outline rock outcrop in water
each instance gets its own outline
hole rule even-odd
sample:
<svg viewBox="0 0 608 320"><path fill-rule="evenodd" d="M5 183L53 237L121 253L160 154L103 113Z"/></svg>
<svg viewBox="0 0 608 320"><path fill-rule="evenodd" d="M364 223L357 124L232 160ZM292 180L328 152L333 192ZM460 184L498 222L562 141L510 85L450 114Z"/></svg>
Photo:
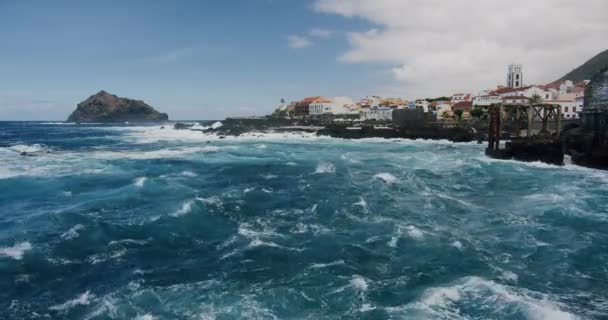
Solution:
<svg viewBox="0 0 608 320"><path fill-rule="evenodd" d="M72 122L105 122L109 123L128 122L150 122L167 121L169 116L165 113L161 113L157 111L152 107L140 100L136 100L118 97L103 90L78 104L77 108L69 117L67 121Z"/></svg>
<svg viewBox="0 0 608 320"><path fill-rule="evenodd" d="M574 163L584 166L608 170L608 69L605 69L591 79L591 83L586 87L583 115L583 126L578 125L564 128L562 135L565 151L571 156Z"/></svg>

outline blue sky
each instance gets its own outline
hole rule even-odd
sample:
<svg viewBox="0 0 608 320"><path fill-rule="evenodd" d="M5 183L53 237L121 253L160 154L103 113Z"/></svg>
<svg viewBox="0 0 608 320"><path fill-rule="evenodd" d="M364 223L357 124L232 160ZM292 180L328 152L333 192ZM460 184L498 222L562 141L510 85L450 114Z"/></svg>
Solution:
<svg viewBox="0 0 608 320"><path fill-rule="evenodd" d="M102 89L121 96L142 99L158 109L169 114L172 119L215 119L230 115L258 115L270 112L281 98L300 99L308 95L365 95L373 80L384 76L368 66L337 62L337 56L347 47L346 40L339 33L365 26L366 21L316 13L309 1L234 0L218 1L0 1L0 120L46 120L65 119L79 101ZM287 37L291 35L306 35L314 28L332 31L332 36L326 39L310 37L314 44L306 48L290 48Z"/></svg>
<svg viewBox="0 0 608 320"><path fill-rule="evenodd" d="M412 99L466 92L475 93L504 84L509 63L523 63L525 84L541 84L552 82L606 48L608 0L584 0L580 2L561 0L204 0L149 1L0 0L0 120L62 120L83 100L102 89L118 95L143 100L175 119L219 119L231 115L261 115L271 112L281 98L296 100L312 95L364 97L371 94Z"/></svg>

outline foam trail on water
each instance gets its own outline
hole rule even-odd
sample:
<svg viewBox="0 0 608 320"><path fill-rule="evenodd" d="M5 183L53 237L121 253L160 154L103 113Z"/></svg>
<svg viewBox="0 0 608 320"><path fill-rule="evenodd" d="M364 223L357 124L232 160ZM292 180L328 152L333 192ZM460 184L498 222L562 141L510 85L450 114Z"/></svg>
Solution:
<svg viewBox="0 0 608 320"><path fill-rule="evenodd" d="M12 258L16 260L21 260L26 252L32 249L31 243L27 242L20 242L22 243L18 243L11 247L0 248L0 257L3 256Z"/></svg>
<svg viewBox="0 0 608 320"><path fill-rule="evenodd" d="M65 302L65 303L58 305L56 305L52 306L48 309L58 311L68 310L76 306L81 305L88 305L91 301L89 300L95 297L95 295L90 293L90 291L86 291L86 292L82 294L76 298Z"/></svg>
<svg viewBox="0 0 608 320"><path fill-rule="evenodd" d="M70 240L76 238L80 235L78 231L79 231L85 228L82 224L78 224L76 225L61 235L61 238L65 240Z"/></svg>
<svg viewBox="0 0 608 320"><path fill-rule="evenodd" d="M135 186L140 188L143 187L147 179L146 177L139 177L134 180L134 184Z"/></svg>
<svg viewBox="0 0 608 320"><path fill-rule="evenodd" d="M323 161L318 164L316 169L314 173L317 174L335 173L336 169L334 164L330 162L326 161Z"/></svg>
<svg viewBox="0 0 608 320"><path fill-rule="evenodd" d="M192 207L194 203L194 201L192 200L190 200L183 203L180 209L175 212L171 214L171 216L176 217L182 216L187 214L191 212L192 211Z"/></svg>
<svg viewBox="0 0 608 320"><path fill-rule="evenodd" d="M374 178L383 182L390 185L396 183L398 180L395 176L389 173L379 173L375 175L374 174Z"/></svg>

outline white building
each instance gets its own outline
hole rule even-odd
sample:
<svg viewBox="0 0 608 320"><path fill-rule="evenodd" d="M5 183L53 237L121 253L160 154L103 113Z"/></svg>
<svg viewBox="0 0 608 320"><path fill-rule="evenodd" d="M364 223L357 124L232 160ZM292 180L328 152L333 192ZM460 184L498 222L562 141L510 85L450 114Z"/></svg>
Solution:
<svg viewBox="0 0 608 320"><path fill-rule="evenodd" d="M451 98L451 104L453 105L457 103L467 101L471 101L471 94L454 94Z"/></svg>
<svg viewBox="0 0 608 320"><path fill-rule="evenodd" d="M415 105L416 109L421 110L422 110L426 113L427 112L429 112L430 103L428 101L420 99L419 99L415 101Z"/></svg>
<svg viewBox="0 0 608 320"><path fill-rule="evenodd" d="M561 107L562 119L568 120L573 119L579 119L579 114L582 110L582 106L575 100L548 100L543 103L558 105L562 106Z"/></svg>
<svg viewBox="0 0 608 320"><path fill-rule="evenodd" d="M482 96L478 96L473 98L473 106L476 107L486 107L494 104L498 104L502 102L501 96L497 95L484 95Z"/></svg>
<svg viewBox="0 0 608 320"><path fill-rule="evenodd" d="M438 120L444 119L452 116L452 109L451 104L447 103L441 103L436 105L435 109L435 113L437 117Z"/></svg>
<svg viewBox="0 0 608 320"><path fill-rule="evenodd" d="M508 68L507 81L507 87L512 88L519 88L523 86L523 70L522 65L515 64L511 64Z"/></svg>
<svg viewBox="0 0 608 320"><path fill-rule="evenodd" d="M329 99L322 97L320 97L311 102L309 106L309 115L312 116L319 116L323 114L330 114L334 108L334 103Z"/></svg>
<svg viewBox="0 0 608 320"><path fill-rule="evenodd" d="M380 104L382 100L382 98L378 96L368 96L360 101L360 105L363 107L378 107Z"/></svg>
<svg viewBox="0 0 608 320"><path fill-rule="evenodd" d="M361 115L361 120L366 121L364 120L387 121L392 121L392 115L393 109L389 107L370 107L368 108L363 108Z"/></svg>
<svg viewBox="0 0 608 320"><path fill-rule="evenodd" d="M503 104L512 105L529 105L531 99L527 97L523 96L507 96L509 97L504 97L502 98L502 102Z"/></svg>

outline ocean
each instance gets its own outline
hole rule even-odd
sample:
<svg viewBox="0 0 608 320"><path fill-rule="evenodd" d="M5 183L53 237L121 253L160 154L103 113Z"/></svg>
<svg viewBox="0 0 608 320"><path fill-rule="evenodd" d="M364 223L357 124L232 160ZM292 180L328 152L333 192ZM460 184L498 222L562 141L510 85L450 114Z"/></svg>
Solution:
<svg viewBox="0 0 608 320"><path fill-rule="evenodd" d="M200 132L148 126L25 122L0 122L0 319L496 319L608 319L608 172L568 165L559 167L536 163L492 160L484 156L484 145L435 141L367 139L343 140L302 133L253 133L224 139Z"/></svg>

